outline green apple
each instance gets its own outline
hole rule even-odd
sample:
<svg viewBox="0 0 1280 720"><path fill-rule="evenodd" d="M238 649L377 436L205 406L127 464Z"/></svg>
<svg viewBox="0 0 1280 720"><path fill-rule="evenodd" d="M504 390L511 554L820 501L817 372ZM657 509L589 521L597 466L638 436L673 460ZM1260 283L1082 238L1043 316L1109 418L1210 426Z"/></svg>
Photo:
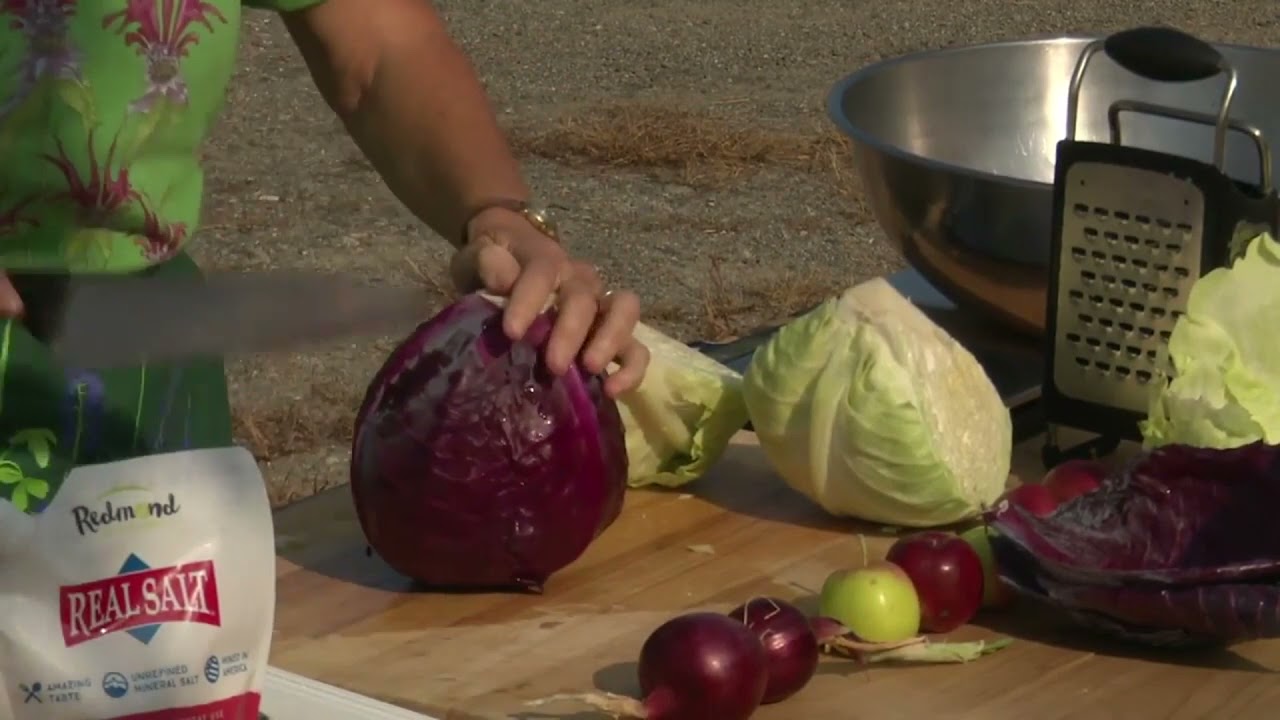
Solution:
<svg viewBox="0 0 1280 720"><path fill-rule="evenodd" d="M1003 608L1011 604L1014 598L1014 593L999 577L995 560L988 536L988 530L983 526L978 526L964 532L961 536L975 551L981 561L984 576L983 587L983 606L989 608Z"/></svg>
<svg viewBox="0 0 1280 720"><path fill-rule="evenodd" d="M826 580L821 591L819 613L840 622L862 641L874 643L900 642L918 635L921 621L921 610L919 600L911 580L901 568L889 562L873 562L861 568L832 573Z"/></svg>

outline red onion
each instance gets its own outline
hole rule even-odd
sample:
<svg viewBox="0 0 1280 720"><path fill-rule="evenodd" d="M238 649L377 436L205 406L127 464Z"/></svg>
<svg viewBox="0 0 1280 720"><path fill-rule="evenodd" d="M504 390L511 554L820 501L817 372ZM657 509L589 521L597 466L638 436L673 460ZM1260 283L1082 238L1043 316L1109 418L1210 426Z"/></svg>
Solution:
<svg viewBox="0 0 1280 720"><path fill-rule="evenodd" d="M643 701L602 692L554 696L535 701L531 705L562 701L584 702L616 716L652 720L747 720L760 706L769 679L767 655L757 636L742 623L725 615L709 612L697 612L678 616L659 626L648 638L641 649L638 671Z"/></svg>
<svg viewBox="0 0 1280 720"><path fill-rule="evenodd" d="M809 620L799 609L779 599L763 597L753 599L731 611L729 616L743 623L759 637L766 654L768 666L768 681L762 704L777 703L795 694L809 682L816 671L819 659L819 644Z"/></svg>

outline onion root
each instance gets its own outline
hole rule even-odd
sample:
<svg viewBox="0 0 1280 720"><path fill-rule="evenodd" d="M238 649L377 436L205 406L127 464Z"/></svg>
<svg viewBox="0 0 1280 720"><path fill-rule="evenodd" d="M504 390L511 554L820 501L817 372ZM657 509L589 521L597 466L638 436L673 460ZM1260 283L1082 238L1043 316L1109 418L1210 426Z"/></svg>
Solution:
<svg viewBox="0 0 1280 720"><path fill-rule="evenodd" d="M643 720L648 717L648 713L642 701L630 697L604 692L591 692L587 693L558 694L530 701L525 704L531 708L554 703L567 702L584 704L602 712L609 714L616 718L629 718L639 720Z"/></svg>

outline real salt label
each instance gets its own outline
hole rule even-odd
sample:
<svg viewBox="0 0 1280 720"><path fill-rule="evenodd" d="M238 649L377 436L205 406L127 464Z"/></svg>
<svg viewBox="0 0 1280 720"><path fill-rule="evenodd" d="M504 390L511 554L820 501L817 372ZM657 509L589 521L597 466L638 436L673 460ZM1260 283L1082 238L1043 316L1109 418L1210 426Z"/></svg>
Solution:
<svg viewBox="0 0 1280 720"><path fill-rule="evenodd" d="M8 720L257 720L272 631L275 598L274 547L271 513L263 479L250 454L239 447L178 452L74 469L50 504L39 515L26 515L0 500L0 718Z"/></svg>

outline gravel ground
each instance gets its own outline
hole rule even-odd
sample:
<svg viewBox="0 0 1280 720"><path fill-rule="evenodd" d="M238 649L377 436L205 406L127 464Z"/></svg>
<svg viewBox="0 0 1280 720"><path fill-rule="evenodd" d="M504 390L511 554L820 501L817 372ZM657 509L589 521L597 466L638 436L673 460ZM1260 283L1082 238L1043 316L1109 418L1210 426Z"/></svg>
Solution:
<svg viewBox="0 0 1280 720"><path fill-rule="evenodd" d="M635 288L648 303L651 323L682 338L730 333L779 317L843 286L897 269L900 259L877 240L824 116L825 92L839 77L871 61L917 50L1050 34L1105 32L1142 24L1169 23L1216 41L1280 46L1280 7L1270 0L1108 2L1104 0L960 0L932 13L916 0L701 0L697 3L651 0L445 0L438 3L477 65L517 146L528 151L527 174L544 200L557 204L576 251L597 261L614 284ZM449 248L398 207L322 104L279 21L255 11L247 15L241 65L225 116L208 151L210 199L198 255L209 267L340 267L369 278L436 283ZM235 360L230 369L241 437L261 458L273 498L278 504L344 482L350 421L362 389L391 345L385 342L337 347L323 352ZM646 155L654 142L685 136L682 153L707 159L702 168ZM613 137L603 152L582 151L587 131ZM613 113L604 126L599 119L603 108Z"/></svg>

